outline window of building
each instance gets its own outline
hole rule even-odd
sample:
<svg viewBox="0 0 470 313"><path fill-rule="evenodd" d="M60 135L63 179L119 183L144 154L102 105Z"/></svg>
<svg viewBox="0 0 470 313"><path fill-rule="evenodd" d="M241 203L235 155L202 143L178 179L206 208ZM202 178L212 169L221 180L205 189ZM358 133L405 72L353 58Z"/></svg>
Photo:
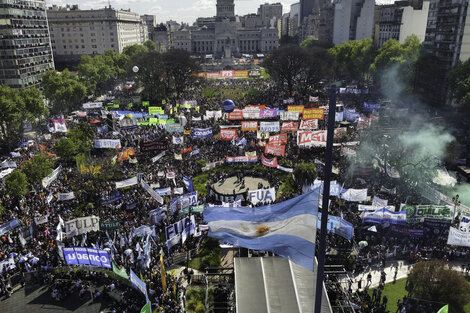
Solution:
<svg viewBox="0 0 470 313"><path fill-rule="evenodd" d="M97 48L97 45L92 45L92 48Z"/></svg>

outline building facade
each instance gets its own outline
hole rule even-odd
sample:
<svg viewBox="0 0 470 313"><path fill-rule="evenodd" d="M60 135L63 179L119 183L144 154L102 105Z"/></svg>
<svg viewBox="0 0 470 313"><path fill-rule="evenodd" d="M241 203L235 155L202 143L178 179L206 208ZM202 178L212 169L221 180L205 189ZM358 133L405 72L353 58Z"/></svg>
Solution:
<svg viewBox="0 0 470 313"><path fill-rule="evenodd" d="M373 38L374 33L375 11L375 0L336 0L335 3L334 14L333 37L333 44L340 44L352 40L358 40L366 38Z"/></svg>
<svg viewBox="0 0 470 313"><path fill-rule="evenodd" d="M116 10L109 7L97 10L80 10L76 4L75 6L61 7L53 6L47 11L48 15L51 35L51 39L54 55L57 60L62 62L73 61L78 61L82 55L93 55L102 54L107 50L113 50L118 53L122 53L123 49L127 46L135 44L142 44L148 37L147 25L143 23L138 14L125 10Z"/></svg>
<svg viewBox="0 0 470 313"><path fill-rule="evenodd" d="M44 0L0 0L0 83L8 85L14 88L21 88L38 85L41 81L42 75L49 70L54 69L54 65L46 12L46 5Z"/></svg>
<svg viewBox="0 0 470 313"><path fill-rule="evenodd" d="M174 31L170 31L170 48L178 49L182 49L196 55L213 55L218 58L222 57L228 50L232 56L238 57L244 54L250 54L267 53L279 47L279 32L277 27L277 23L272 27L262 26L262 20L260 15L248 15L241 18L235 15L234 0L217 0L217 15L214 19L210 18L203 18L209 23L202 23L201 19L194 27L183 27ZM267 19L270 15L266 13Z"/></svg>
<svg viewBox="0 0 470 313"><path fill-rule="evenodd" d="M271 4L266 3L259 6L258 13L261 19L261 22L263 26L272 27L276 25L275 23L282 17L282 14L283 8L281 3L277 3Z"/></svg>

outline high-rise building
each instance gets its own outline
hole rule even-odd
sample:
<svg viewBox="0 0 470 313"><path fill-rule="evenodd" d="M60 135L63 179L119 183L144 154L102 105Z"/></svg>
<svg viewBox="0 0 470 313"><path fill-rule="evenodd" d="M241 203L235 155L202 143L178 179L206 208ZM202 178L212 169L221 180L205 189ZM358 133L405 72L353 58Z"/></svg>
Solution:
<svg viewBox="0 0 470 313"><path fill-rule="evenodd" d="M26 0L20 1L0 0L0 71L0 84L5 84L15 88L20 88L38 85L41 81L41 77L45 72L54 68L52 52L46 13L46 5L44 0Z"/></svg>
<svg viewBox="0 0 470 313"><path fill-rule="evenodd" d="M300 13L299 17L300 19L299 23L302 23L303 20L311 14L316 6L318 7L319 6L315 4L317 4L319 0L300 0Z"/></svg>
<svg viewBox="0 0 470 313"><path fill-rule="evenodd" d="M102 54L107 50L113 50L118 53L122 53L123 49L127 46L135 44L142 44L148 37L147 27L142 21L137 13L130 12L130 10L116 10L110 7L97 10L80 10L78 5L63 7L53 6L47 10L51 35L51 39L54 56L58 61L63 62L78 61L82 55L91 55Z"/></svg>
<svg viewBox="0 0 470 313"><path fill-rule="evenodd" d="M372 38L374 33L375 9L375 0L336 0L335 4L333 34L333 44L340 44L352 40L358 40L366 38Z"/></svg>
<svg viewBox="0 0 470 313"><path fill-rule="evenodd" d="M291 37L295 37L299 33L301 9L301 5L300 2L291 5L290 11L290 15L289 26L288 35Z"/></svg>
<svg viewBox="0 0 470 313"><path fill-rule="evenodd" d="M216 9L216 16L219 18L229 17L234 17L235 15L235 7L234 0L217 0Z"/></svg>
<svg viewBox="0 0 470 313"><path fill-rule="evenodd" d="M276 21L280 19L282 16L282 4L280 3L268 4L270 3L261 4L258 10L258 14L261 18L262 24L264 26L274 26Z"/></svg>
<svg viewBox="0 0 470 313"><path fill-rule="evenodd" d="M438 72L441 77L439 78L440 84L431 89L434 94L427 99L435 104L446 103L450 104L451 98L446 82L453 67L457 64L458 60L466 61L470 56L470 27L470 23L468 5L469 0L430 0L428 20L426 32L425 45L432 54L439 60L438 65L440 69Z"/></svg>
<svg viewBox="0 0 470 313"><path fill-rule="evenodd" d="M144 22L148 29L148 32L151 32L156 25L156 16L154 15L150 15L146 14L140 16L141 20Z"/></svg>
<svg viewBox="0 0 470 313"><path fill-rule="evenodd" d="M397 1L395 4L379 6L377 10L378 12L378 19L375 37L375 42L379 48L389 39L394 39L402 43L403 43L408 36L415 35L419 38L420 42L423 42L425 38L427 22L429 10L429 1L424 1L411 3L407 1Z"/></svg>

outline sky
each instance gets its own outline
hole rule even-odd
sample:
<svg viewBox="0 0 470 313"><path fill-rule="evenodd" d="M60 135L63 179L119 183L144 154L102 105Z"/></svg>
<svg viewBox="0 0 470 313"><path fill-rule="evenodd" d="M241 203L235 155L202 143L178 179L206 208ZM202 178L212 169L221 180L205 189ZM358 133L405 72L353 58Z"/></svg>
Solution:
<svg viewBox="0 0 470 313"><path fill-rule="evenodd" d="M45 0L48 6L54 5L59 5L63 6L68 5L79 4L79 9L98 9L103 8L108 5L108 1L114 9L128 9L141 15L146 14L155 15L157 19L157 23L165 22L169 20L173 20L180 23L183 22L191 24L199 17L211 17L216 15L216 0ZM256 13L260 4L269 3L277 3L279 2L283 4L283 13L290 12L290 5L300 0L235 0L235 11L236 15L244 15L250 13ZM378 3L393 3L394 0L377 0Z"/></svg>

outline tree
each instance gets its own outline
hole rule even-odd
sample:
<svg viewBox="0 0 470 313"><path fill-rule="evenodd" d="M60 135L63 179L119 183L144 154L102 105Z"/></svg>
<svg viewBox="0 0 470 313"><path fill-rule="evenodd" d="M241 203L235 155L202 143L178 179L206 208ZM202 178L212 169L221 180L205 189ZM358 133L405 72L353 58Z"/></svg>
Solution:
<svg viewBox="0 0 470 313"><path fill-rule="evenodd" d="M23 128L23 122L25 114L25 103L18 90L10 88L9 86L1 85L0 88L0 126L2 137L1 141L4 146L11 148L20 138Z"/></svg>
<svg viewBox="0 0 470 313"><path fill-rule="evenodd" d="M80 103L86 96L86 86L80 82L77 75L73 74L66 69L60 73L53 70L47 71L43 77L42 86L44 89L44 93L47 99L51 101L53 105L52 110L55 113L67 113L76 105Z"/></svg>
<svg viewBox="0 0 470 313"><path fill-rule="evenodd" d="M412 297L427 300L448 304L456 312L463 312L464 305L470 301L470 287L464 277L459 273L451 269L444 263L438 260L431 260L433 261L422 262L415 265L408 277L407 286L407 290L411 293Z"/></svg>
<svg viewBox="0 0 470 313"><path fill-rule="evenodd" d="M75 145L74 141L69 138L65 137L63 137L55 143L54 148L53 146L54 151L61 160L65 162L69 162L73 161L78 152L77 146Z"/></svg>
<svg viewBox="0 0 470 313"><path fill-rule="evenodd" d="M397 40L393 39L388 40L379 50L371 67L376 79L383 88L383 93L389 98L396 101L402 97L403 93L410 93L412 89L414 76L415 64L419 57L420 53L420 45L418 37L415 34L406 38L404 43L400 44Z"/></svg>
<svg viewBox="0 0 470 313"><path fill-rule="evenodd" d="M47 176L53 171L52 166L53 168L53 162L52 157L44 153L40 153L35 155L32 159L27 161L23 163L22 170L25 174L29 183L32 184L39 184L43 178Z"/></svg>
<svg viewBox="0 0 470 313"><path fill-rule="evenodd" d="M465 110L470 111L470 59L462 63L461 62L457 65L451 73L449 82L449 86L453 94L454 99L462 106Z"/></svg>
<svg viewBox="0 0 470 313"><path fill-rule="evenodd" d="M184 50L174 49L162 54L163 66L164 66L167 95L175 94L178 100L182 94L192 83L195 79L195 74L201 69L190 56L190 53Z"/></svg>
<svg viewBox="0 0 470 313"><path fill-rule="evenodd" d="M5 187L7 192L11 197L15 198L19 198L26 195L28 191L27 188L27 179L26 175L22 172L18 170L16 170L6 177L5 182Z"/></svg>
<svg viewBox="0 0 470 313"><path fill-rule="evenodd" d="M157 47L156 43L151 40L146 40L148 41L145 41L143 45L149 50L147 51L157 51Z"/></svg>
<svg viewBox="0 0 470 313"><path fill-rule="evenodd" d="M86 55L82 56L81 60L78 66L78 75L82 83L86 86L88 94L92 94L96 93L101 94L113 88L117 81L123 78L127 73L126 66L129 60L129 55L116 53L112 50L108 50L102 55L98 55L93 57Z"/></svg>
<svg viewBox="0 0 470 313"><path fill-rule="evenodd" d="M367 38L362 40L357 40L346 42L340 45L335 46L329 50L330 54L334 57L336 75L341 79L345 79L351 81L357 81L360 83L367 82L368 79L369 69L374 60L376 53L376 49L371 38Z"/></svg>
<svg viewBox="0 0 470 313"><path fill-rule="evenodd" d="M306 191L315 180L317 176L317 172L315 164L302 162L302 163L297 164L294 170L294 180L296 184L300 187L301 186L303 191Z"/></svg>
<svg viewBox="0 0 470 313"><path fill-rule="evenodd" d="M149 50L146 46L138 44L133 44L135 45L132 45L124 47L123 52L123 54L128 55L126 56L132 57L136 55L141 54L148 52L149 52Z"/></svg>
<svg viewBox="0 0 470 313"><path fill-rule="evenodd" d="M132 73L132 67L136 65L139 69L138 73L134 73L136 80L140 83L143 88L142 94L143 98L148 99L152 102L159 103L164 99L166 99L166 84L164 80L165 75L162 57L158 52L145 52L143 53L136 54L131 57L128 67L129 73Z"/></svg>
<svg viewBox="0 0 470 313"><path fill-rule="evenodd" d="M326 41L316 40L312 38L308 38L304 40L300 45L301 48L314 48L316 47L325 49L329 49L335 46L330 42Z"/></svg>
<svg viewBox="0 0 470 313"><path fill-rule="evenodd" d="M263 64L269 74L276 82L279 88L285 92L287 96L291 96L294 91L298 91L304 93L317 89L321 80L329 75L329 63L331 59L324 49L306 49L293 45L288 45L273 51L268 55Z"/></svg>
<svg viewBox="0 0 470 313"><path fill-rule="evenodd" d="M43 115L48 115L48 110L45 105L42 93L35 87L30 88L24 88L20 90L20 95L23 99L25 104L25 109L26 117L30 120L41 117Z"/></svg>

